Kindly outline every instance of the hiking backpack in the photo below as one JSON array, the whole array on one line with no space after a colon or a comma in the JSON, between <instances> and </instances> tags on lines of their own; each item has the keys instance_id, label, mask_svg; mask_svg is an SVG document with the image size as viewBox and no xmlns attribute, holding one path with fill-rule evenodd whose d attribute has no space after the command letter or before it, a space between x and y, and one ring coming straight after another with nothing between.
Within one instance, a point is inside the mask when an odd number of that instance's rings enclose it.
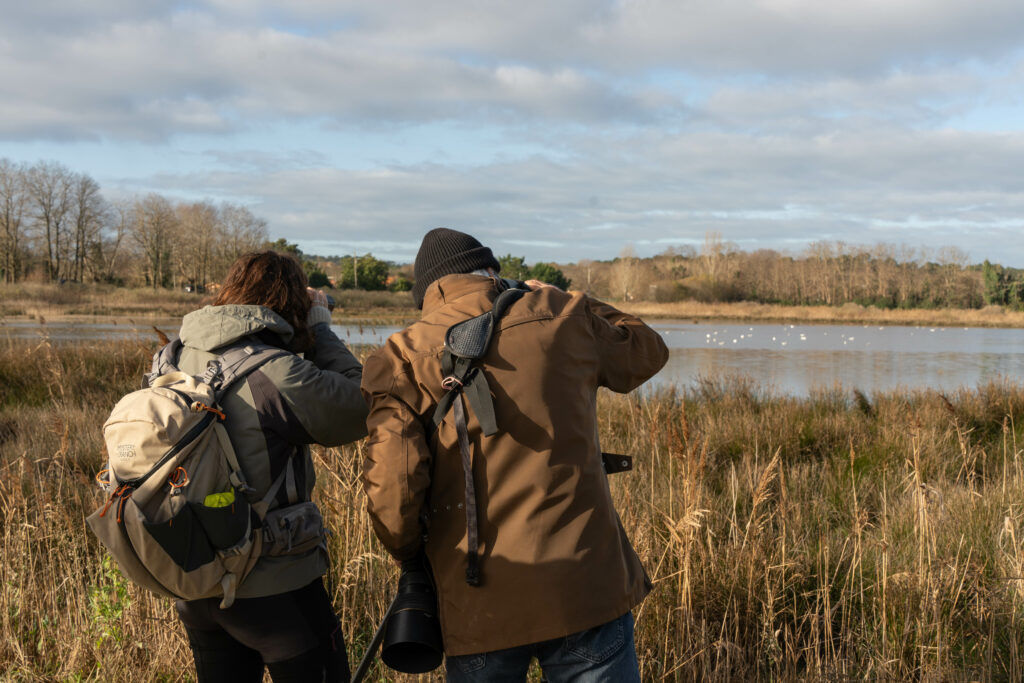
<instances>
[{"instance_id":1,"label":"hiking backpack","mask_svg":"<svg viewBox=\"0 0 1024 683\"><path fill-rule=\"evenodd\" d=\"M129 579L158 594L184 600L223 596L221 608L232 605L236 590L262 555L301 552L321 543L324 532L319 512L311 501L275 509L268 518L267 509L293 467L291 461L260 499L247 483L224 425L221 400L232 385L271 359L289 354L282 349L257 343L236 347L210 361L201 378L177 370L175 361L182 346L176 339L156 353L142 389L128 394L117 403L103 427L109 463L96 477L109 498L86 520Z\"/></svg>"}]
</instances>

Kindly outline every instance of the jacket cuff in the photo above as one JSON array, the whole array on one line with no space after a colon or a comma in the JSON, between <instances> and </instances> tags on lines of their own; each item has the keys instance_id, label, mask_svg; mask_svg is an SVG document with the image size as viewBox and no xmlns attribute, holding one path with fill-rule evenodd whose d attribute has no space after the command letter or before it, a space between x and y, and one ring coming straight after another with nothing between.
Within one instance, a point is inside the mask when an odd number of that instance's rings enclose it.
<instances>
[{"instance_id":1,"label":"jacket cuff","mask_svg":"<svg viewBox=\"0 0 1024 683\"><path fill-rule=\"evenodd\" d=\"M307 323L311 327L320 323L331 323L331 315L329 309L323 306L316 305L312 306L307 317Z\"/></svg>"},{"instance_id":2,"label":"jacket cuff","mask_svg":"<svg viewBox=\"0 0 1024 683\"><path fill-rule=\"evenodd\" d=\"M390 554L397 560L402 562L416 558L423 551L423 543L418 540L415 542L393 550L389 548Z\"/></svg>"}]
</instances>

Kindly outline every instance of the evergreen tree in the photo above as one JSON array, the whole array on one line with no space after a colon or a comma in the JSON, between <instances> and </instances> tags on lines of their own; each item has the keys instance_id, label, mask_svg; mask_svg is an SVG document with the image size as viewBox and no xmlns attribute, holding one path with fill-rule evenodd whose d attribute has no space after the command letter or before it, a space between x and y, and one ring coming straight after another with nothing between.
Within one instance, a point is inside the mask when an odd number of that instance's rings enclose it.
<instances>
[{"instance_id":1,"label":"evergreen tree","mask_svg":"<svg viewBox=\"0 0 1024 683\"><path fill-rule=\"evenodd\" d=\"M375 291L384 290L389 268L387 262L377 259L369 253L361 255L342 256L339 268L337 286L341 288Z\"/></svg>"},{"instance_id":2,"label":"evergreen tree","mask_svg":"<svg viewBox=\"0 0 1024 683\"><path fill-rule=\"evenodd\" d=\"M264 242L264 248L266 249L276 251L280 253L289 254L300 260L301 260L303 255L297 244L290 243L284 238L280 238L273 242Z\"/></svg>"},{"instance_id":3,"label":"evergreen tree","mask_svg":"<svg viewBox=\"0 0 1024 683\"><path fill-rule=\"evenodd\" d=\"M330 281L327 275L316 267L310 260L303 263L303 267L307 275L308 283L310 287L315 288L331 287Z\"/></svg>"},{"instance_id":4,"label":"evergreen tree","mask_svg":"<svg viewBox=\"0 0 1024 683\"><path fill-rule=\"evenodd\" d=\"M555 286L566 291L571 285L571 280L565 277L561 270L549 263L536 263L529 271L529 277Z\"/></svg>"},{"instance_id":5,"label":"evergreen tree","mask_svg":"<svg viewBox=\"0 0 1024 683\"><path fill-rule=\"evenodd\" d=\"M525 261L523 257L514 257L510 254L497 258L500 265L500 275L505 278L520 280L530 279L529 269L525 266Z\"/></svg>"}]
</instances>

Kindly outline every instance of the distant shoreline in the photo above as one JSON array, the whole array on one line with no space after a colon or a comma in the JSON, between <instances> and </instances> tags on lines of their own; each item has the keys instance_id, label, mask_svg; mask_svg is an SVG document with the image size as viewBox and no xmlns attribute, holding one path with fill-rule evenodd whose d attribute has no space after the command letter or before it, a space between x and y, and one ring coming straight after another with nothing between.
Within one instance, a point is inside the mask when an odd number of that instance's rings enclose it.
<instances>
[{"instance_id":1,"label":"distant shoreline","mask_svg":"<svg viewBox=\"0 0 1024 683\"><path fill-rule=\"evenodd\" d=\"M926 325L980 327L1024 328L1024 312L1008 311L998 305L979 309L881 309L849 303L837 307L821 306L787 306L747 302L725 303L705 303L688 301L668 303L646 302L623 302L615 305L624 311L645 319L734 320L740 321L825 323L842 324L874 324L916 326Z\"/></svg>"},{"instance_id":2,"label":"distant shoreline","mask_svg":"<svg viewBox=\"0 0 1024 683\"><path fill-rule=\"evenodd\" d=\"M998 306L977 310L943 309L886 310L849 304L840 307L767 305L747 302L709 304L697 302L658 303L654 302L608 302L621 310L646 320L675 319L697 321L725 320L755 322L799 322L811 324L865 324L880 325L1024 328L1024 312L1008 311ZM33 323L66 325L100 323L143 326L177 323L185 312L179 315L162 312L151 314L139 311L88 314L62 313L49 307L29 314L0 316L0 325ZM332 314L332 323L339 325L404 326L419 319L419 311L412 309L370 309L348 308Z\"/></svg>"},{"instance_id":3,"label":"distant shoreline","mask_svg":"<svg viewBox=\"0 0 1024 683\"><path fill-rule=\"evenodd\" d=\"M851 303L835 306L791 306L750 302L706 303L691 301L664 303L644 301L624 302L608 301L614 306L645 319L716 320L850 324L1024 328L1024 311L1012 311L999 306L990 306L980 309L883 309ZM54 286L19 286L0 287L0 324L39 321L61 324L116 322L122 324L150 325L157 321L175 320L206 303L209 299L167 290L123 290L96 286L62 290ZM339 303L332 316L334 324L405 325L418 319L420 314L407 293L330 290Z\"/></svg>"}]
</instances>

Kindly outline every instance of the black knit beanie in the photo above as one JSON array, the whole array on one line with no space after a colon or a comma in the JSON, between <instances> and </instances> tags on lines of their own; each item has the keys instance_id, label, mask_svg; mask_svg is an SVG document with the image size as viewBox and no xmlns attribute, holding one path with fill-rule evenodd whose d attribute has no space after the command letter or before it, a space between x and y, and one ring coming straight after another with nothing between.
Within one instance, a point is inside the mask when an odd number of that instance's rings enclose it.
<instances>
[{"instance_id":1,"label":"black knit beanie","mask_svg":"<svg viewBox=\"0 0 1024 683\"><path fill-rule=\"evenodd\" d=\"M415 305L422 310L425 291L434 281L446 275L472 272L480 269L493 268L496 272L500 270L500 265L490 249L468 234L442 227L431 230L424 237L414 263L414 284L412 290Z\"/></svg>"}]
</instances>

